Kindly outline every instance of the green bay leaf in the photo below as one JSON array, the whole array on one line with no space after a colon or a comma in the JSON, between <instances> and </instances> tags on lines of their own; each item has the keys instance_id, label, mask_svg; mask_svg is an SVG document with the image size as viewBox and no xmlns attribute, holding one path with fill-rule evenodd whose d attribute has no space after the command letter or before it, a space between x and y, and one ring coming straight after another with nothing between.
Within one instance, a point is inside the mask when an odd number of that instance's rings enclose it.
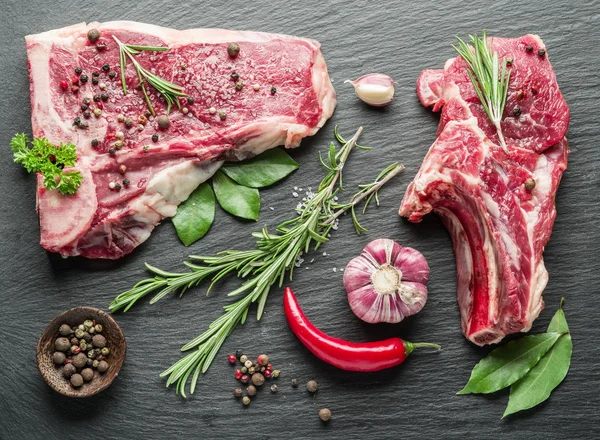
<instances>
[{"instance_id":1,"label":"green bay leaf","mask_svg":"<svg viewBox=\"0 0 600 440\"><path fill-rule=\"evenodd\" d=\"M247 219L258 220L260 208L260 196L257 189L244 186L237 183L219 170L213 177L213 185L216 197L219 203L224 210L235 216Z\"/></svg>"},{"instance_id":2,"label":"green bay leaf","mask_svg":"<svg viewBox=\"0 0 600 440\"><path fill-rule=\"evenodd\" d=\"M251 159L240 162L230 163L226 163L221 169L226 175L241 185L253 188L260 188L269 186L284 178L299 167L299 166L286 152L279 148L268 150L257 156Z\"/></svg>"},{"instance_id":3,"label":"green bay leaf","mask_svg":"<svg viewBox=\"0 0 600 440\"><path fill-rule=\"evenodd\" d=\"M572 340L571 335L567 333L560 337L553 347L546 354L523 378L512 385L510 391L509 401L503 417L524 410L531 408L548 399L551 393L565 378L569 370L572 352ZM564 333L569 331L564 312L561 307L555 314L548 327L548 331Z\"/></svg>"},{"instance_id":4,"label":"green bay leaf","mask_svg":"<svg viewBox=\"0 0 600 440\"><path fill-rule=\"evenodd\" d=\"M551 332L528 336L515 340L493 350L475 366L467 385L457 394L482 393L492 393L511 385L529 372L555 343L562 333Z\"/></svg>"},{"instance_id":5,"label":"green bay leaf","mask_svg":"<svg viewBox=\"0 0 600 440\"><path fill-rule=\"evenodd\" d=\"M208 183L202 183L183 203L179 205L176 215L172 218L172 222L180 239L185 246L188 246L204 236L208 231L214 220L215 210L215 199L213 191Z\"/></svg>"}]
</instances>

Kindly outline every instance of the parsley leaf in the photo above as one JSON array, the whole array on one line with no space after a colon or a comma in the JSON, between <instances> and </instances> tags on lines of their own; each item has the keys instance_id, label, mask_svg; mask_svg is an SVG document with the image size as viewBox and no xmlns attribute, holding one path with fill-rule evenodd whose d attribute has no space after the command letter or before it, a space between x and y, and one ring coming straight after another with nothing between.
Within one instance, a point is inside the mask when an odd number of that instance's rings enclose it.
<instances>
[{"instance_id":1,"label":"parsley leaf","mask_svg":"<svg viewBox=\"0 0 600 440\"><path fill-rule=\"evenodd\" d=\"M68 195L74 194L80 186L82 179L82 174L78 171L62 171L66 167L73 167L77 160L76 147L71 143L56 145L51 144L46 138L36 138L31 142L32 148L28 147L29 139L25 133L15 135L11 142L11 149L13 152L14 162L20 164L29 172L38 172L44 174L44 186L49 190L57 189L61 194Z\"/></svg>"}]
</instances>

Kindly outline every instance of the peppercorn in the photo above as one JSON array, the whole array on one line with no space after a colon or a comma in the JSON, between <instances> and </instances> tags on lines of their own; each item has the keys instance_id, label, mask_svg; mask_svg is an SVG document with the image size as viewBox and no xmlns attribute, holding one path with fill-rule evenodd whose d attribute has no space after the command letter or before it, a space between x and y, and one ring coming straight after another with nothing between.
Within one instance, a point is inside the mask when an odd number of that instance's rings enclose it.
<instances>
[{"instance_id":1,"label":"peppercorn","mask_svg":"<svg viewBox=\"0 0 600 440\"><path fill-rule=\"evenodd\" d=\"M149 150L149 146L147 145L146 144L143 148L143 152L148 152Z\"/></svg>"},{"instance_id":2,"label":"peppercorn","mask_svg":"<svg viewBox=\"0 0 600 440\"><path fill-rule=\"evenodd\" d=\"M93 71L92 73L92 77L99 77L100 73L97 71Z\"/></svg>"},{"instance_id":3,"label":"peppercorn","mask_svg":"<svg viewBox=\"0 0 600 440\"><path fill-rule=\"evenodd\" d=\"M114 79L116 76L116 72L114 71L110 71L108 74L108 75L110 79Z\"/></svg>"},{"instance_id":4,"label":"peppercorn","mask_svg":"<svg viewBox=\"0 0 600 440\"><path fill-rule=\"evenodd\" d=\"M92 369L90 368L85 368L80 373L84 381L87 382L91 381L93 379L94 373Z\"/></svg>"},{"instance_id":5,"label":"peppercorn","mask_svg":"<svg viewBox=\"0 0 600 440\"><path fill-rule=\"evenodd\" d=\"M245 364L247 360L248 362L248 357L245 355L241 355L239 358L240 362L243 364Z\"/></svg>"},{"instance_id":6,"label":"peppercorn","mask_svg":"<svg viewBox=\"0 0 600 440\"><path fill-rule=\"evenodd\" d=\"M66 80L62 80L61 82L60 80L60 87L64 90L66 90L68 87L68 82Z\"/></svg>"},{"instance_id":7,"label":"peppercorn","mask_svg":"<svg viewBox=\"0 0 600 440\"><path fill-rule=\"evenodd\" d=\"M265 366L269 365L269 359L268 355L264 354L262 354L258 356L257 361L261 366Z\"/></svg>"},{"instance_id":8,"label":"peppercorn","mask_svg":"<svg viewBox=\"0 0 600 440\"><path fill-rule=\"evenodd\" d=\"M251 367L249 368L248 369L248 373L249 375L253 375L256 371L255 367Z\"/></svg>"},{"instance_id":9,"label":"peppercorn","mask_svg":"<svg viewBox=\"0 0 600 440\"><path fill-rule=\"evenodd\" d=\"M88 348L87 343L86 341L82 339L79 344L79 348L84 351Z\"/></svg>"},{"instance_id":10,"label":"peppercorn","mask_svg":"<svg viewBox=\"0 0 600 440\"><path fill-rule=\"evenodd\" d=\"M75 70L75 72L77 75L81 75L82 71L82 68L81 67L77 67L73 70Z\"/></svg>"},{"instance_id":11,"label":"peppercorn","mask_svg":"<svg viewBox=\"0 0 600 440\"><path fill-rule=\"evenodd\" d=\"M222 120L226 119L227 114L226 113L224 110L220 110L222 111L219 111L219 118Z\"/></svg>"},{"instance_id":12,"label":"peppercorn","mask_svg":"<svg viewBox=\"0 0 600 440\"><path fill-rule=\"evenodd\" d=\"M532 178L530 177L526 179L524 185L526 190L528 191L532 191L536 186L536 181Z\"/></svg>"},{"instance_id":13,"label":"peppercorn","mask_svg":"<svg viewBox=\"0 0 600 440\"><path fill-rule=\"evenodd\" d=\"M212 107L210 107L208 111L209 111L210 114L215 114L216 112L216 108Z\"/></svg>"},{"instance_id":14,"label":"peppercorn","mask_svg":"<svg viewBox=\"0 0 600 440\"><path fill-rule=\"evenodd\" d=\"M69 378L74 374L77 372L76 367L71 364L72 363L68 363L63 367L63 371L62 372L64 377L68 379Z\"/></svg>"},{"instance_id":15,"label":"peppercorn","mask_svg":"<svg viewBox=\"0 0 600 440\"><path fill-rule=\"evenodd\" d=\"M148 120L146 116L144 115L140 115L138 119L138 122L142 125L146 125Z\"/></svg>"},{"instance_id":16,"label":"peppercorn","mask_svg":"<svg viewBox=\"0 0 600 440\"><path fill-rule=\"evenodd\" d=\"M88 77L88 76L84 74L80 76L80 81L83 83L87 83L89 78Z\"/></svg>"},{"instance_id":17,"label":"peppercorn","mask_svg":"<svg viewBox=\"0 0 600 440\"><path fill-rule=\"evenodd\" d=\"M89 119L91 116L91 112L88 110L84 111L83 114L84 118Z\"/></svg>"},{"instance_id":18,"label":"peppercorn","mask_svg":"<svg viewBox=\"0 0 600 440\"><path fill-rule=\"evenodd\" d=\"M114 143L114 147L118 150L122 148L123 146L123 142L119 140Z\"/></svg>"},{"instance_id":19,"label":"peppercorn","mask_svg":"<svg viewBox=\"0 0 600 440\"><path fill-rule=\"evenodd\" d=\"M252 384L254 384L256 386L261 386L264 384L265 380L265 376L264 376L260 373L254 373L251 378Z\"/></svg>"},{"instance_id":20,"label":"peppercorn","mask_svg":"<svg viewBox=\"0 0 600 440\"><path fill-rule=\"evenodd\" d=\"M101 360L99 363L97 368L100 373L103 373L107 371L109 367L109 365L105 360Z\"/></svg>"},{"instance_id":21,"label":"peppercorn","mask_svg":"<svg viewBox=\"0 0 600 440\"><path fill-rule=\"evenodd\" d=\"M130 128L133 124L133 122L131 118L126 117L125 119L124 117L124 123L127 128Z\"/></svg>"},{"instance_id":22,"label":"peppercorn","mask_svg":"<svg viewBox=\"0 0 600 440\"><path fill-rule=\"evenodd\" d=\"M270 370L265 370L263 374L267 379L271 378L272 374L272 371Z\"/></svg>"},{"instance_id":23,"label":"peppercorn","mask_svg":"<svg viewBox=\"0 0 600 440\"><path fill-rule=\"evenodd\" d=\"M71 345L70 352L73 354L78 354L81 350L78 345L73 345L72 347Z\"/></svg>"},{"instance_id":24,"label":"peppercorn","mask_svg":"<svg viewBox=\"0 0 600 440\"><path fill-rule=\"evenodd\" d=\"M104 65L103 63L102 70L107 71L111 70L110 69L110 65L106 63Z\"/></svg>"},{"instance_id":25,"label":"peppercorn","mask_svg":"<svg viewBox=\"0 0 600 440\"><path fill-rule=\"evenodd\" d=\"M128 187L130 184L130 180L128 179L124 179L123 181L123 185L124 187Z\"/></svg>"},{"instance_id":26,"label":"peppercorn","mask_svg":"<svg viewBox=\"0 0 600 440\"><path fill-rule=\"evenodd\" d=\"M82 129L86 129L90 126L86 123L83 122L78 125L78 128Z\"/></svg>"},{"instance_id":27,"label":"peppercorn","mask_svg":"<svg viewBox=\"0 0 600 440\"><path fill-rule=\"evenodd\" d=\"M193 98L195 97L189 96L187 98L187 103L190 105L194 104L195 99Z\"/></svg>"},{"instance_id":28,"label":"peppercorn","mask_svg":"<svg viewBox=\"0 0 600 440\"><path fill-rule=\"evenodd\" d=\"M236 380L240 380L242 375L242 373L240 369L237 369L235 372L235 376Z\"/></svg>"},{"instance_id":29,"label":"peppercorn","mask_svg":"<svg viewBox=\"0 0 600 440\"><path fill-rule=\"evenodd\" d=\"M521 115L521 109L518 107L516 107L513 111L513 116L518 117Z\"/></svg>"},{"instance_id":30,"label":"peppercorn","mask_svg":"<svg viewBox=\"0 0 600 440\"><path fill-rule=\"evenodd\" d=\"M74 338L71 338L70 343L72 345L76 345L80 342L79 341L76 337L72 337Z\"/></svg>"},{"instance_id":31,"label":"peppercorn","mask_svg":"<svg viewBox=\"0 0 600 440\"><path fill-rule=\"evenodd\" d=\"M296 380L295 378L291 380L291 383L292 387L297 388L298 384L297 379Z\"/></svg>"},{"instance_id":32,"label":"peppercorn","mask_svg":"<svg viewBox=\"0 0 600 440\"><path fill-rule=\"evenodd\" d=\"M237 81L235 85L237 91L242 90L243 86L244 86L243 82L239 81Z\"/></svg>"},{"instance_id":33,"label":"peppercorn","mask_svg":"<svg viewBox=\"0 0 600 440\"><path fill-rule=\"evenodd\" d=\"M126 174L124 173L128 170L127 169L126 165L123 164L119 166L119 172L122 174Z\"/></svg>"},{"instance_id":34,"label":"peppercorn","mask_svg":"<svg viewBox=\"0 0 600 440\"><path fill-rule=\"evenodd\" d=\"M72 363L75 367L80 368L84 367L86 364L86 355L83 353L78 353L73 357L72 362Z\"/></svg>"},{"instance_id":35,"label":"peppercorn","mask_svg":"<svg viewBox=\"0 0 600 440\"><path fill-rule=\"evenodd\" d=\"M233 81L237 81L239 78L239 74L235 71L233 71L230 75L230 76Z\"/></svg>"},{"instance_id":36,"label":"peppercorn","mask_svg":"<svg viewBox=\"0 0 600 440\"><path fill-rule=\"evenodd\" d=\"M328 422L331 418L331 411L327 408L322 408L319 412L319 418L324 422Z\"/></svg>"},{"instance_id":37,"label":"peppercorn","mask_svg":"<svg viewBox=\"0 0 600 440\"><path fill-rule=\"evenodd\" d=\"M86 104L80 104L82 105L80 107L82 111L84 111L88 109L88 105Z\"/></svg>"},{"instance_id":38,"label":"peppercorn","mask_svg":"<svg viewBox=\"0 0 600 440\"><path fill-rule=\"evenodd\" d=\"M102 93L101 96L101 100L106 101L107 101L109 97L107 93Z\"/></svg>"},{"instance_id":39,"label":"peppercorn","mask_svg":"<svg viewBox=\"0 0 600 440\"><path fill-rule=\"evenodd\" d=\"M546 53L545 49L539 49L538 52L537 52L540 57L544 57L546 54Z\"/></svg>"},{"instance_id":40,"label":"peppercorn","mask_svg":"<svg viewBox=\"0 0 600 440\"><path fill-rule=\"evenodd\" d=\"M507 58L506 60L506 64L507 66L511 66L513 63L513 59L511 58Z\"/></svg>"},{"instance_id":41,"label":"peppercorn","mask_svg":"<svg viewBox=\"0 0 600 440\"><path fill-rule=\"evenodd\" d=\"M318 387L318 385L316 381L315 380L311 380L309 381L308 381L306 386L308 391L311 393L315 393L317 391Z\"/></svg>"},{"instance_id":42,"label":"peppercorn","mask_svg":"<svg viewBox=\"0 0 600 440\"><path fill-rule=\"evenodd\" d=\"M527 52L531 52L533 51L533 47L531 45L527 45L525 48L525 49Z\"/></svg>"},{"instance_id":43,"label":"peppercorn","mask_svg":"<svg viewBox=\"0 0 600 440\"><path fill-rule=\"evenodd\" d=\"M92 327L90 328L89 328L88 332L85 332L89 334L93 334L95 333L95 329Z\"/></svg>"},{"instance_id":44,"label":"peppercorn","mask_svg":"<svg viewBox=\"0 0 600 440\"><path fill-rule=\"evenodd\" d=\"M257 391L257 388L253 385L251 385L246 388L246 392L248 396L252 396L256 395Z\"/></svg>"},{"instance_id":45,"label":"peppercorn","mask_svg":"<svg viewBox=\"0 0 600 440\"><path fill-rule=\"evenodd\" d=\"M241 371L244 375L245 374L249 371L248 370L244 365L241 369Z\"/></svg>"},{"instance_id":46,"label":"peppercorn","mask_svg":"<svg viewBox=\"0 0 600 440\"><path fill-rule=\"evenodd\" d=\"M75 126L79 126L81 123L81 119L78 117L76 117L76 119L75 117L72 125Z\"/></svg>"},{"instance_id":47,"label":"peppercorn","mask_svg":"<svg viewBox=\"0 0 600 440\"><path fill-rule=\"evenodd\" d=\"M155 134L152 135L152 141L154 142L158 142L159 138L159 135L155 133Z\"/></svg>"},{"instance_id":48,"label":"peppercorn","mask_svg":"<svg viewBox=\"0 0 600 440\"><path fill-rule=\"evenodd\" d=\"M99 108L95 108L93 113L94 113L95 116L98 117L102 114L102 110Z\"/></svg>"},{"instance_id":49,"label":"peppercorn","mask_svg":"<svg viewBox=\"0 0 600 440\"><path fill-rule=\"evenodd\" d=\"M62 352L66 352L71 346L71 345L68 339L64 337L60 337L55 340L55 349L58 351Z\"/></svg>"},{"instance_id":50,"label":"peppercorn","mask_svg":"<svg viewBox=\"0 0 600 440\"><path fill-rule=\"evenodd\" d=\"M232 42L228 44L227 51L230 57L235 57L239 54L240 50L240 48L239 44L235 42Z\"/></svg>"},{"instance_id":51,"label":"peppercorn","mask_svg":"<svg viewBox=\"0 0 600 440\"><path fill-rule=\"evenodd\" d=\"M67 324L62 324L59 329L59 334L60 332L61 336L66 336L70 335L72 331L71 330L70 326Z\"/></svg>"},{"instance_id":52,"label":"peppercorn","mask_svg":"<svg viewBox=\"0 0 600 440\"><path fill-rule=\"evenodd\" d=\"M240 378L241 383L247 384L249 381L249 376L245 374Z\"/></svg>"},{"instance_id":53,"label":"peppercorn","mask_svg":"<svg viewBox=\"0 0 600 440\"><path fill-rule=\"evenodd\" d=\"M77 337L79 339L83 338L84 330L78 329L75 332L75 337Z\"/></svg>"},{"instance_id":54,"label":"peppercorn","mask_svg":"<svg viewBox=\"0 0 600 440\"><path fill-rule=\"evenodd\" d=\"M189 110L187 107L183 107L181 110L183 114L188 114Z\"/></svg>"},{"instance_id":55,"label":"peppercorn","mask_svg":"<svg viewBox=\"0 0 600 440\"><path fill-rule=\"evenodd\" d=\"M80 387L82 384L83 386L83 378L80 374L76 373L72 375L70 379L70 382L73 387Z\"/></svg>"},{"instance_id":56,"label":"peppercorn","mask_svg":"<svg viewBox=\"0 0 600 440\"><path fill-rule=\"evenodd\" d=\"M79 87L75 85L72 85L71 87L71 91L74 93L78 93L79 89Z\"/></svg>"},{"instance_id":57,"label":"peppercorn","mask_svg":"<svg viewBox=\"0 0 600 440\"><path fill-rule=\"evenodd\" d=\"M119 189L120 191L122 187L121 186L119 183L115 183L115 185L114 189L118 191Z\"/></svg>"},{"instance_id":58,"label":"peppercorn","mask_svg":"<svg viewBox=\"0 0 600 440\"><path fill-rule=\"evenodd\" d=\"M233 365L235 365L236 361L236 358L234 354L230 354L228 357L228 362Z\"/></svg>"},{"instance_id":59,"label":"peppercorn","mask_svg":"<svg viewBox=\"0 0 600 440\"><path fill-rule=\"evenodd\" d=\"M242 388L238 388L240 387L236 388L235 388L233 393L236 398L238 398L242 397L243 393L243 392Z\"/></svg>"},{"instance_id":60,"label":"peppercorn","mask_svg":"<svg viewBox=\"0 0 600 440\"><path fill-rule=\"evenodd\" d=\"M92 42L96 42L100 37L100 32L96 29L90 29L87 34L88 40Z\"/></svg>"},{"instance_id":61,"label":"peppercorn","mask_svg":"<svg viewBox=\"0 0 600 440\"><path fill-rule=\"evenodd\" d=\"M242 400L243 404L246 406L248 406L251 402L251 401L250 397L246 396L244 396Z\"/></svg>"},{"instance_id":62,"label":"peppercorn","mask_svg":"<svg viewBox=\"0 0 600 440\"><path fill-rule=\"evenodd\" d=\"M101 100L100 95L97 95L97 94L93 96L93 101L95 102L99 102Z\"/></svg>"},{"instance_id":63,"label":"peppercorn","mask_svg":"<svg viewBox=\"0 0 600 440\"><path fill-rule=\"evenodd\" d=\"M276 87L272 86L270 91L271 93L271 95L275 95L277 91Z\"/></svg>"},{"instance_id":64,"label":"peppercorn","mask_svg":"<svg viewBox=\"0 0 600 440\"><path fill-rule=\"evenodd\" d=\"M92 363L93 368L97 368L99 364L99 361L97 360L93 360Z\"/></svg>"},{"instance_id":65,"label":"peppercorn","mask_svg":"<svg viewBox=\"0 0 600 440\"><path fill-rule=\"evenodd\" d=\"M106 47L106 43L98 43L96 46L97 51L103 51Z\"/></svg>"},{"instance_id":66,"label":"peppercorn","mask_svg":"<svg viewBox=\"0 0 600 440\"><path fill-rule=\"evenodd\" d=\"M66 355L62 352L58 351L53 353L53 362L57 365L63 365L66 359Z\"/></svg>"},{"instance_id":67,"label":"peppercorn","mask_svg":"<svg viewBox=\"0 0 600 440\"><path fill-rule=\"evenodd\" d=\"M244 362L244 366L249 369L250 368L251 368L253 364L252 361L248 360Z\"/></svg>"},{"instance_id":68,"label":"peppercorn","mask_svg":"<svg viewBox=\"0 0 600 440\"><path fill-rule=\"evenodd\" d=\"M169 127L170 123L169 117L166 115L160 115L159 117L158 115L157 122L158 126L162 129L166 129Z\"/></svg>"},{"instance_id":69,"label":"peppercorn","mask_svg":"<svg viewBox=\"0 0 600 440\"><path fill-rule=\"evenodd\" d=\"M101 354L104 356L108 356L110 352L109 348L107 347L103 347L101 350Z\"/></svg>"},{"instance_id":70,"label":"peppercorn","mask_svg":"<svg viewBox=\"0 0 600 440\"><path fill-rule=\"evenodd\" d=\"M271 371L273 370L272 364L268 363L266 366L267 371L268 370L272 370Z\"/></svg>"}]
</instances>

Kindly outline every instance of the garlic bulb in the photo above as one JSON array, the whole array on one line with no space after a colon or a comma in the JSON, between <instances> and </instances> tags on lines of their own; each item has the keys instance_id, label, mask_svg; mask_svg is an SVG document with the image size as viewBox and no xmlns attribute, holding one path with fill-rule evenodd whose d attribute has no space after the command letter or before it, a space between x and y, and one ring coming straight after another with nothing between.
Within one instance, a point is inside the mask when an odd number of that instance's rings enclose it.
<instances>
[{"instance_id":1,"label":"garlic bulb","mask_svg":"<svg viewBox=\"0 0 600 440\"><path fill-rule=\"evenodd\" d=\"M398 323L406 317L419 312L425 304L427 299L427 285L429 274L429 267L423 255L414 249L401 246L392 240L388 239L378 239L369 243L363 250L360 255L349 262L344 272L343 280L348 296L349 304L355 315L364 321L371 323L385 322L390 323Z\"/></svg>"},{"instance_id":2,"label":"garlic bulb","mask_svg":"<svg viewBox=\"0 0 600 440\"><path fill-rule=\"evenodd\" d=\"M394 81L388 76L384 74L375 73L365 75L354 81L346 80L345 83L349 83L354 86L357 97L366 103L372 106L385 106L391 103L394 97L395 89Z\"/></svg>"}]
</instances>

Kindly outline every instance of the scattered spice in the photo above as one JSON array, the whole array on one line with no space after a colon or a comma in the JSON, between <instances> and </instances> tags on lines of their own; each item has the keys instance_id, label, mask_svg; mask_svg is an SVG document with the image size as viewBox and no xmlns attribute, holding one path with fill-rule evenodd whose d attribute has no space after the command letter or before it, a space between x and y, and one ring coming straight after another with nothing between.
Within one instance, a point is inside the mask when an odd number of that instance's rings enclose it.
<instances>
[{"instance_id":1,"label":"scattered spice","mask_svg":"<svg viewBox=\"0 0 600 440\"><path fill-rule=\"evenodd\" d=\"M97 71L93 71L92 73L92 77L99 77L100 73Z\"/></svg>"},{"instance_id":2,"label":"scattered spice","mask_svg":"<svg viewBox=\"0 0 600 440\"><path fill-rule=\"evenodd\" d=\"M318 389L318 385L316 381L314 380L309 380L306 385L307 391L311 393L315 393Z\"/></svg>"},{"instance_id":3,"label":"scattered spice","mask_svg":"<svg viewBox=\"0 0 600 440\"><path fill-rule=\"evenodd\" d=\"M526 179L524 185L526 190L528 191L532 191L536 186L536 180L530 177Z\"/></svg>"},{"instance_id":4,"label":"scattered spice","mask_svg":"<svg viewBox=\"0 0 600 440\"><path fill-rule=\"evenodd\" d=\"M519 117L521 114L521 109L518 107L516 107L513 111L513 116L515 117Z\"/></svg>"},{"instance_id":5,"label":"scattered spice","mask_svg":"<svg viewBox=\"0 0 600 440\"><path fill-rule=\"evenodd\" d=\"M189 110L187 107L183 107L181 111L182 111L183 114L188 114Z\"/></svg>"},{"instance_id":6,"label":"scattered spice","mask_svg":"<svg viewBox=\"0 0 600 440\"><path fill-rule=\"evenodd\" d=\"M328 422L331 418L331 411L327 408L322 408L319 412L319 418L324 422Z\"/></svg>"},{"instance_id":7,"label":"scattered spice","mask_svg":"<svg viewBox=\"0 0 600 440\"><path fill-rule=\"evenodd\" d=\"M110 65L106 63L104 65L103 63L102 70L105 71L109 71L110 69Z\"/></svg>"},{"instance_id":8,"label":"scattered spice","mask_svg":"<svg viewBox=\"0 0 600 440\"><path fill-rule=\"evenodd\" d=\"M236 388L235 388L233 393L236 398L238 398L242 397L243 393L243 392L242 388L238 388L240 387Z\"/></svg>"},{"instance_id":9,"label":"scattered spice","mask_svg":"<svg viewBox=\"0 0 600 440\"><path fill-rule=\"evenodd\" d=\"M131 128L133 125L133 120L131 118L127 117L125 118L124 119L124 123L127 128Z\"/></svg>"},{"instance_id":10,"label":"scattered spice","mask_svg":"<svg viewBox=\"0 0 600 440\"><path fill-rule=\"evenodd\" d=\"M83 74L80 77L80 81L83 83L87 83L89 79L87 75Z\"/></svg>"},{"instance_id":11,"label":"scattered spice","mask_svg":"<svg viewBox=\"0 0 600 440\"><path fill-rule=\"evenodd\" d=\"M83 74L82 73L82 69L81 67L77 67L74 69L76 74L79 75Z\"/></svg>"},{"instance_id":12,"label":"scattered spice","mask_svg":"<svg viewBox=\"0 0 600 440\"><path fill-rule=\"evenodd\" d=\"M235 57L239 54L240 50L240 47L238 43L232 42L228 44L227 51L230 57Z\"/></svg>"},{"instance_id":13,"label":"scattered spice","mask_svg":"<svg viewBox=\"0 0 600 440\"><path fill-rule=\"evenodd\" d=\"M237 360L236 359L235 355L232 354L228 356L228 362L233 365L235 365Z\"/></svg>"},{"instance_id":14,"label":"scattered spice","mask_svg":"<svg viewBox=\"0 0 600 440\"><path fill-rule=\"evenodd\" d=\"M101 100L103 101L107 101L109 97L107 93L102 93L101 96ZM103 88L102 86L99 88Z\"/></svg>"},{"instance_id":15,"label":"scattered spice","mask_svg":"<svg viewBox=\"0 0 600 440\"><path fill-rule=\"evenodd\" d=\"M194 97L190 96L187 97L187 102L189 105L193 105L195 100Z\"/></svg>"},{"instance_id":16,"label":"scattered spice","mask_svg":"<svg viewBox=\"0 0 600 440\"><path fill-rule=\"evenodd\" d=\"M170 120L168 116L169 115L161 115L157 117L157 122L158 126L162 129L166 129L168 128L170 124Z\"/></svg>"},{"instance_id":17,"label":"scattered spice","mask_svg":"<svg viewBox=\"0 0 600 440\"><path fill-rule=\"evenodd\" d=\"M98 43L96 46L97 51L99 51L99 52L104 50L105 48L106 50L106 43Z\"/></svg>"},{"instance_id":18,"label":"scattered spice","mask_svg":"<svg viewBox=\"0 0 600 440\"><path fill-rule=\"evenodd\" d=\"M84 118L89 119L91 116L91 112L88 110L84 111L83 114Z\"/></svg>"},{"instance_id":19,"label":"scattered spice","mask_svg":"<svg viewBox=\"0 0 600 440\"><path fill-rule=\"evenodd\" d=\"M65 80L61 80L60 83L60 87L64 90L66 90L68 87L68 82Z\"/></svg>"},{"instance_id":20,"label":"scattered spice","mask_svg":"<svg viewBox=\"0 0 600 440\"><path fill-rule=\"evenodd\" d=\"M546 53L545 49L539 49L538 51L538 55L541 57L545 57Z\"/></svg>"},{"instance_id":21,"label":"scattered spice","mask_svg":"<svg viewBox=\"0 0 600 440\"><path fill-rule=\"evenodd\" d=\"M248 406L251 402L251 401L250 397L246 396L244 396L242 400L242 403L246 406Z\"/></svg>"},{"instance_id":22,"label":"scattered spice","mask_svg":"<svg viewBox=\"0 0 600 440\"><path fill-rule=\"evenodd\" d=\"M533 52L533 47L531 45L527 45L525 48L526 51L530 53L531 52Z\"/></svg>"},{"instance_id":23,"label":"scattered spice","mask_svg":"<svg viewBox=\"0 0 600 440\"><path fill-rule=\"evenodd\" d=\"M91 142L91 146L95 148L98 147L99 143L100 142L96 139L93 139Z\"/></svg>"},{"instance_id":24,"label":"scattered spice","mask_svg":"<svg viewBox=\"0 0 600 440\"><path fill-rule=\"evenodd\" d=\"M272 384L274 385L271 385L270 389L272 393L274 393L278 392L278 388L276 384Z\"/></svg>"},{"instance_id":25,"label":"scattered spice","mask_svg":"<svg viewBox=\"0 0 600 440\"><path fill-rule=\"evenodd\" d=\"M297 378L296 380L295 378L291 380L291 384L293 388L297 388L298 387L298 383Z\"/></svg>"},{"instance_id":26,"label":"scattered spice","mask_svg":"<svg viewBox=\"0 0 600 440\"><path fill-rule=\"evenodd\" d=\"M257 92L260 90L260 85L258 84L254 84L253 86L253 90Z\"/></svg>"},{"instance_id":27,"label":"scattered spice","mask_svg":"<svg viewBox=\"0 0 600 440\"><path fill-rule=\"evenodd\" d=\"M253 385L251 385L246 388L246 392L248 396L252 396L256 395L257 391L257 388Z\"/></svg>"},{"instance_id":28,"label":"scattered spice","mask_svg":"<svg viewBox=\"0 0 600 440\"><path fill-rule=\"evenodd\" d=\"M236 81L240 80L239 79L239 74L235 71L233 71L230 75L231 80Z\"/></svg>"},{"instance_id":29,"label":"scattered spice","mask_svg":"<svg viewBox=\"0 0 600 440\"><path fill-rule=\"evenodd\" d=\"M93 113L94 113L95 118L96 117L100 117L101 113L102 115L102 110L99 108L95 108Z\"/></svg>"},{"instance_id":30,"label":"scattered spice","mask_svg":"<svg viewBox=\"0 0 600 440\"><path fill-rule=\"evenodd\" d=\"M275 95L277 91L276 87L274 86L272 86L270 91L271 93L271 95Z\"/></svg>"},{"instance_id":31,"label":"scattered spice","mask_svg":"<svg viewBox=\"0 0 600 440\"><path fill-rule=\"evenodd\" d=\"M123 164L119 166L119 172L124 175L127 170L127 166Z\"/></svg>"},{"instance_id":32,"label":"scattered spice","mask_svg":"<svg viewBox=\"0 0 600 440\"><path fill-rule=\"evenodd\" d=\"M114 147L110 147L108 151L110 155L115 155L116 153L116 151Z\"/></svg>"},{"instance_id":33,"label":"scattered spice","mask_svg":"<svg viewBox=\"0 0 600 440\"><path fill-rule=\"evenodd\" d=\"M221 120L225 120L227 116L227 114L225 110L221 110L220 112L219 110L219 117Z\"/></svg>"},{"instance_id":34,"label":"scattered spice","mask_svg":"<svg viewBox=\"0 0 600 440\"><path fill-rule=\"evenodd\" d=\"M215 107L210 107L212 108L208 108L210 109L208 110L210 114L215 114L217 111Z\"/></svg>"},{"instance_id":35,"label":"scattered spice","mask_svg":"<svg viewBox=\"0 0 600 440\"><path fill-rule=\"evenodd\" d=\"M158 142L159 138L159 135L156 133L152 135L152 141L154 142Z\"/></svg>"},{"instance_id":36,"label":"scattered spice","mask_svg":"<svg viewBox=\"0 0 600 440\"><path fill-rule=\"evenodd\" d=\"M90 31L89 29L87 36L88 40L92 42L96 42L100 37L100 32L96 29L91 29Z\"/></svg>"},{"instance_id":37,"label":"scattered spice","mask_svg":"<svg viewBox=\"0 0 600 440\"><path fill-rule=\"evenodd\" d=\"M123 185L124 187L128 187L130 184L130 180L128 179L124 179L123 181Z\"/></svg>"},{"instance_id":38,"label":"scattered spice","mask_svg":"<svg viewBox=\"0 0 600 440\"><path fill-rule=\"evenodd\" d=\"M243 82L239 81L237 81L235 85L237 91L242 90L244 86Z\"/></svg>"},{"instance_id":39,"label":"scattered spice","mask_svg":"<svg viewBox=\"0 0 600 440\"><path fill-rule=\"evenodd\" d=\"M116 72L114 71L110 71L108 75L110 79L114 79L116 76Z\"/></svg>"}]
</instances>

